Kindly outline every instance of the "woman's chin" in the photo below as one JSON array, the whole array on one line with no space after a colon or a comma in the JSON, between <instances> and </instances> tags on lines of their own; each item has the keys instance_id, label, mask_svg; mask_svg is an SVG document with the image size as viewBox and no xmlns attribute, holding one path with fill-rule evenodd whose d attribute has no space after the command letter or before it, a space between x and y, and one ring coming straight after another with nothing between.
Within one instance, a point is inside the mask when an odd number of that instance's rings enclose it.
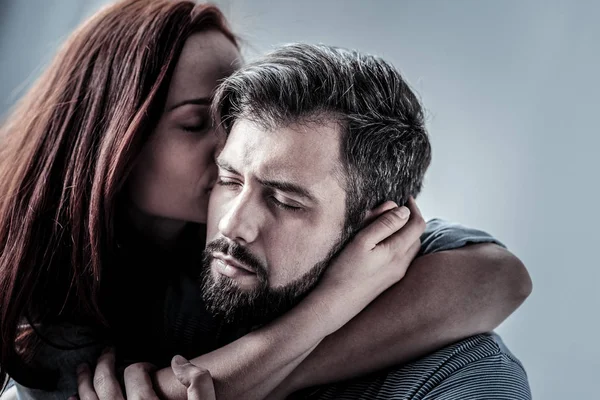
<instances>
[{"instance_id":1,"label":"woman's chin","mask_svg":"<svg viewBox=\"0 0 600 400\"><path fill-rule=\"evenodd\" d=\"M178 237L187 224L192 223L206 225L206 211L196 210L192 212L181 213L181 209L175 210L171 209L169 210L144 206L136 204L132 202L127 209L127 218L133 227L145 236L150 236L162 242L169 241Z\"/></svg>"}]
</instances>

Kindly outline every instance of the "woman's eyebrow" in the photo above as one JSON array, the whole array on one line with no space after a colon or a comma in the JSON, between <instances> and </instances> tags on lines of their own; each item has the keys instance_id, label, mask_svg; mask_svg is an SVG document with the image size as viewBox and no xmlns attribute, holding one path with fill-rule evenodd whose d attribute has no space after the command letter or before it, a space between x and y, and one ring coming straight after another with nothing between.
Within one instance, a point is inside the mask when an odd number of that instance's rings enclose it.
<instances>
[{"instance_id":1,"label":"woman's eyebrow","mask_svg":"<svg viewBox=\"0 0 600 400\"><path fill-rule=\"evenodd\" d=\"M204 105L210 106L212 98L208 97L201 97L199 98L194 98L185 100L177 103L169 108L168 111L171 111L181 106L189 104Z\"/></svg>"}]
</instances>

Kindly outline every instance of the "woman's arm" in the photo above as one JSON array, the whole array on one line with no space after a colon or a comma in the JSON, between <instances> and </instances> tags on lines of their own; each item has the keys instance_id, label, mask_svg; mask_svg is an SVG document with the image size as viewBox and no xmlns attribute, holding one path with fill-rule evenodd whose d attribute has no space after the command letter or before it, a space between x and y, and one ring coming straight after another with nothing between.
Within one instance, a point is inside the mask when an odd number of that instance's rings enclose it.
<instances>
[{"instance_id":1,"label":"woman's arm","mask_svg":"<svg viewBox=\"0 0 600 400\"><path fill-rule=\"evenodd\" d=\"M324 338L339 329L394 283L403 278L407 268L420 248L419 236L426 226L414 201L411 204L411 217L408 222L397 213L384 213L375 222L359 232L353 240L332 263L318 284L299 305L271 323L217 350L191 360L192 363L208 369L214 381L217 399L262 399L275 389L283 380ZM185 391L173 375L172 368L158 371L154 385L161 397L173 398L184 398ZM377 248L387 253L388 264L386 268L380 268L382 259L376 256ZM403 227L400 231L387 238L390 234ZM378 213L386 211L385 205Z\"/></svg>"},{"instance_id":2,"label":"woman's arm","mask_svg":"<svg viewBox=\"0 0 600 400\"><path fill-rule=\"evenodd\" d=\"M402 279L410 263L418 252L420 245L419 237L425 225L415 205L412 217L407 221L407 216L403 217L397 208L391 211L389 204L379 209L382 213L376 221L361 231L356 236L333 261L316 287L294 308L274 321L217 350L191 360L193 364L198 365L209 370L214 382L216 395L220 399L263 399L326 337L339 329L394 283ZM155 390L161 397L173 399L186 399L186 388L177 381L170 367L158 372L155 378ZM115 380L109 376L111 368L97 368L94 382L110 382ZM95 386L96 392L103 392L101 385ZM99 393L98 397L102 400L103 396Z\"/></svg>"},{"instance_id":3,"label":"woman's arm","mask_svg":"<svg viewBox=\"0 0 600 400\"><path fill-rule=\"evenodd\" d=\"M278 399L302 388L348 379L394 365L405 363L446 345L472 335L493 330L524 301L531 291L531 281L523 264L512 254L496 244L487 243L467 246L459 249L426 255L416 258L407 271L406 277L386 291L346 325L322 341L316 348L282 383L268 398Z\"/></svg>"},{"instance_id":4,"label":"woman's arm","mask_svg":"<svg viewBox=\"0 0 600 400\"><path fill-rule=\"evenodd\" d=\"M255 332L224 348L195 359L194 362L209 369L222 385L222 390L217 389L217 397L222 398L242 387L256 386L253 391L257 398L270 387L281 382L270 398L281 398L297 389L349 378L396 364L400 364L467 336L493 329L523 302L531 290L531 281L521 262L513 255L499 246L489 243L473 245L450 251L445 251L420 257L413 262L405 279L385 292L350 322L323 340L318 338L304 343L304 349L291 347L297 338L306 342L315 326L315 315L306 314L308 326L285 331L288 324L280 322L274 325L273 341L261 342L266 332ZM158 373L157 386L163 393L176 398L185 390L177 384L169 368ZM323 299L334 299L335 286L329 292L325 289ZM237 373L249 380L244 386L235 378ZM339 293L337 298L344 301L348 293ZM245 398L252 398L248 392L241 391ZM262 378L261 370L269 374ZM250 373L242 373L250 367ZM287 316L293 318L293 312Z\"/></svg>"}]
</instances>

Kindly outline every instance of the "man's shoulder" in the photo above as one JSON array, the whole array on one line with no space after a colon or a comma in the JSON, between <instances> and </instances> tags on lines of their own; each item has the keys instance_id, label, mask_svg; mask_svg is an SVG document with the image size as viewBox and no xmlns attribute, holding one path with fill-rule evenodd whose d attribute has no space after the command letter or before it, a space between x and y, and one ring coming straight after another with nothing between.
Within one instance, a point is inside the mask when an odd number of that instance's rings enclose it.
<instances>
[{"instance_id":1,"label":"man's shoulder","mask_svg":"<svg viewBox=\"0 0 600 400\"><path fill-rule=\"evenodd\" d=\"M351 399L362 393L369 399L409 398L415 400L429 400L439 398L506 398L527 400L531 398L526 373L521 363L507 348L500 337L492 332L473 336L456 342L403 366L394 367L384 371L343 383L324 386L307 394L309 399Z\"/></svg>"},{"instance_id":2,"label":"man's shoulder","mask_svg":"<svg viewBox=\"0 0 600 400\"><path fill-rule=\"evenodd\" d=\"M440 364L448 374L465 367L466 365L492 363L513 363L523 370L523 367L521 363L508 348L504 343L500 336L493 332L472 336L445 347L415 362L415 363Z\"/></svg>"},{"instance_id":3,"label":"man's shoulder","mask_svg":"<svg viewBox=\"0 0 600 400\"><path fill-rule=\"evenodd\" d=\"M486 333L469 337L449 345L400 368L391 370L388 378L390 382L394 379L410 379L418 381L420 391L428 392L441 385L448 380L461 375L466 371L476 371L475 375L479 375L489 383L499 378L505 379L506 370L520 378L526 375L522 364L507 347L499 336L494 333ZM469 374L469 382L477 384L473 380L473 374Z\"/></svg>"},{"instance_id":4,"label":"man's shoulder","mask_svg":"<svg viewBox=\"0 0 600 400\"><path fill-rule=\"evenodd\" d=\"M527 374L522 364L506 346L500 337L493 333L488 333L471 337L454 344L433 355L433 364L439 368L430 374L423 396L414 398L426 400L436 399L441 397L454 398L508 398L518 400L531 400L531 394ZM431 361L426 357L423 362Z\"/></svg>"},{"instance_id":5,"label":"man's shoulder","mask_svg":"<svg viewBox=\"0 0 600 400\"><path fill-rule=\"evenodd\" d=\"M428 221L424 232L421 237L421 255L460 248L469 244L492 243L505 247L500 241L488 233L482 230L468 227L464 225L438 218L435 218Z\"/></svg>"}]
</instances>

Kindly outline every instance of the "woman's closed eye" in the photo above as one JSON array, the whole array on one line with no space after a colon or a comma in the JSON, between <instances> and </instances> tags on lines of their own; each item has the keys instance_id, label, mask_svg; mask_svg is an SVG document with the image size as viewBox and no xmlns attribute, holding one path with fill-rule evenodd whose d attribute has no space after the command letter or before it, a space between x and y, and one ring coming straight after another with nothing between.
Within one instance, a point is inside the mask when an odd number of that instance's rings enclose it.
<instances>
[{"instance_id":1,"label":"woman's closed eye","mask_svg":"<svg viewBox=\"0 0 600 400\"><path fill-rule=\"evenodd\" d=\"M186 104L177 108L173 112L173 117L177 127L184 131L195 133L207 131L211 126L211 118L207 107L190 104Z\"/></svg>"},{"instance_id":2,"label":"woman's closed eye","mask_svg":"<svg viewBox=\"0 0 600 400\"><path fill-rule=\"evenodd\" d=\"M196 121L191 121L188 123L182 123L180 126L182 130L189 132L195 133L202 132L209 128L210 124L205 121L207 120L200 120L202 121L194 122Z\"/></svg>"}]
</instances>

